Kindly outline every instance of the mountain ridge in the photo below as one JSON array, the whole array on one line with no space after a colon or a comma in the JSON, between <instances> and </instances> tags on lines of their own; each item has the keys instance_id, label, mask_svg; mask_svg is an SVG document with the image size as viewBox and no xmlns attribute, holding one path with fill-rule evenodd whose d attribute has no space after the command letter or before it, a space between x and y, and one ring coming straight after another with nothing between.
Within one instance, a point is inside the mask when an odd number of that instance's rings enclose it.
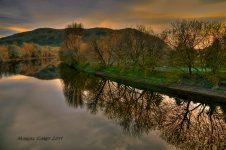
<instances>
[{"instance_id":1,"label":"mountain ridge","mask_svg":"<svg viewBox=\"0 0 226 150\"><path fill-rule=\"evenodd\" d=\"M5 37L0 38L0 45L4 45L16 43L20 45L21 44L24 42L35 43L40 45L49 46L60 46L63 40L63 37L64 29L44 28L38 28L31 31L29 31L18 33ZM129 28L119 29L104 28L98 27L94 27L96 28L92 28L84 29L84 33L83 38L85 41L89 39L92 35L99 36L104 36L109 34L115 31L118 32L124 32L129 30L133 30L137 32L139 32L138 30ZM164 41L157 37L158 36L151 35L155 42L160 43L164 45L167 45Z\"/></svg>"}]
</instances>

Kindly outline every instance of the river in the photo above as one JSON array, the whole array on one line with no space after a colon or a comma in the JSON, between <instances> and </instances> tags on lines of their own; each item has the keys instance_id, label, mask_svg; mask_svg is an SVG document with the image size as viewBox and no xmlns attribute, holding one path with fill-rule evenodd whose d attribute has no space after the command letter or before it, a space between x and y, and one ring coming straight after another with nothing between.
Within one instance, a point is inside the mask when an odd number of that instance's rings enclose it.
<instances>
[{"instance_id":1,"label":"river","mask_svg":"<svg viewBox=\"0 0 226 150\"><path fill-rule=\"evenodd\" d=\"M19 62L0 64L0 71L0 150L23 150L27 149L32 150L60 149L75 150L103 150L107 149L112 150L146 150L150 149L155 150L188 149L222 149L226 148L226 103L218 103L196 99L182 99L176 96L170 96L149 90L143 90L84 73L75 70L65 65L61 65L55 60L40 60L42 61Z\"/></svg>"}]
</instances>

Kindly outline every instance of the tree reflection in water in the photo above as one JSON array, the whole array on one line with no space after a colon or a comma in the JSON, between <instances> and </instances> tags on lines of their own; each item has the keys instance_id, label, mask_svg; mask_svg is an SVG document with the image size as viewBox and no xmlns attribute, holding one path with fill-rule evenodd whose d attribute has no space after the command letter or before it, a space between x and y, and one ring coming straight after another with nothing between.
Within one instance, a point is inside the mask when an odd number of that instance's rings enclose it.
<instances>
[{"instance_id":1,"label":"tree reflection in water","mask_svg":"<svg viewBox=\"0 0 226 150\"><path fill-rule=\"evenodd\" d=\"M55 65L59 62L58 61L57 59L40 59L38 60L32 60L20 61L1 63L0 66L0 80L3 77L8 77L14 75L21 74L23 75L34 76L34 73L38 73L41 69L45 68L50 65Z\"/></svg>"},{"instance_id":2,"label":"tree reflection in water","mask_svg":"<svg viewBox=\"0 0 226 150\"><path fill-rule=\"evenodd\" d=\"M60 73L63 83L65 97L69 105L75 107L75 108L85 106L90 112L95 114L99 111L103 112L109 119L111 119L121 126L126 132L136 136L146 133L147 135L150 130L160 130L162 138L168 142L180 148L187 149L224 149L226 145L225 141L226 137L225 110L225 105L206 103L195 102L191 100L184 100L177 98L169 98L168 96L157 93L157 92L141 90L128 86L107 80L105 80L95 77L90 76L84 73L78 72L66 66L61 66Z\"/></svg>"}]
</instances>

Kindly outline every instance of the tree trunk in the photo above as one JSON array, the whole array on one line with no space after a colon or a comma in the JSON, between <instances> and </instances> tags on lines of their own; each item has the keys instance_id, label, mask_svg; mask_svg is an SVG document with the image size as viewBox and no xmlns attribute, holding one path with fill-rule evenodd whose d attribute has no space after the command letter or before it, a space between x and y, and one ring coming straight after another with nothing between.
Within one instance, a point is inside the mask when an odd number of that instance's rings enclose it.
<instances>
[{"instance_id":1,"label":"tree trunk","mask_svg":"<svg viewBox=\"0 0 226 150\"><path fill-rule=\"evenodd\" d=\"M192 73L192 68L189 64L188 68L189 70L189 74L191 77Z\"/></svg>"}]
</instances>

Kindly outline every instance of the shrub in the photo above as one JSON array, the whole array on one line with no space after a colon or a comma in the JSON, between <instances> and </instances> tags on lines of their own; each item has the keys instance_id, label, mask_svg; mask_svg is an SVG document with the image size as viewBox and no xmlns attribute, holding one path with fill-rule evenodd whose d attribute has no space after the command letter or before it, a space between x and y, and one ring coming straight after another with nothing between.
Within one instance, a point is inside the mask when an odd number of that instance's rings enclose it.
<instances>
[{"instance_id":1,"label":"shrub","mask_svg":"<svg viewBox=\"0 0 226 150\"><path fill-rule=\"evenodd\" d=\"M8 48L8 57L11 59L15 59L20 57L21 55L20 51L20 47L16 46L18 45L12 44L14 45L9 45Z\"/></svg>"},{"instance_id":2,"label":"shrub","mask_svg":"<svg viewBox=\"0 0 226 150\"><path fill-rule=\"evenodd\" d=\"M76 64L77 63L77 59L76 59L74 51L71 49L61 49L59 52L59 56L60 60L61 60L65 63L69 65Z\"/></svg>"},{"instance_id":3,"label":"shrub","mask_svg":"<svg viewBox=\"0 0 226 150\"><path fill-rule=\"evenodd\" d=\"M8 51L7 46L0 46L0 62L2 62L8 59Z\"/></svg>"},{"instance_id":4,"label":"shrub","mask_svg":"<svg viewBox=\"0 0 226 150\"><path fill-rule=\"evenodd\" d=\"M42 51L42 49L39 45L35 44L33 48L32 55L32 57L38 58L41 57Z\"/></svg>"},{"instance_id":5,"label":"shrub","mask_svg":"<svg viewBox=\"0 0 226 150\"><path fill-rule=\"evenodd\" d=\"M213 88L218 88L219 86L220 81L219 77L218 77L215 75L212 75L208 76L208 79L211 84L212 84Z\"/></svg>"}]
</instances>

